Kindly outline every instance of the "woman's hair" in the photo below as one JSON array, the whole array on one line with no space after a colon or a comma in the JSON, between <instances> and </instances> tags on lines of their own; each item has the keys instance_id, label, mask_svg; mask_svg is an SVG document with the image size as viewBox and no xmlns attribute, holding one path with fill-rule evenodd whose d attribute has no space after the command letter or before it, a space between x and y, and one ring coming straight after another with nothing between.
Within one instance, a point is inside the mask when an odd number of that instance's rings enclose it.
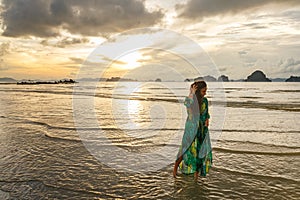
<instances>
[{"instance_id":1,"label":"woman's hair","mask_svg":"<svg viewBox=\"0 0 300 200\"><path fill-rule=\"evenodd\" d=\"M195 84L197 87L197 89L193 98L194 102L193 106L192 104L192 109L194 113L196 113L201 114L202 110L201 112L201 106L203 101L203 97L200 92L203 88L207 87L207 85L205 81L198 81L194 82L191 86L192 88Z\"/></svg>"}]
</instances>

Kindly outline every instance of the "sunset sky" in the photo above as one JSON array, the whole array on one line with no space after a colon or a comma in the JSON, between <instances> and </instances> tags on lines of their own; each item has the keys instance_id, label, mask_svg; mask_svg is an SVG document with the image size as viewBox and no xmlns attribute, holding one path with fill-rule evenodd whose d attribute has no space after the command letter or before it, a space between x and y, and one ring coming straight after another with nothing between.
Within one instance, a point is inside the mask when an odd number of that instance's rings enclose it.
<instances>
[{"instance_id":1,"label":"sunset sky","mask_svg":"<svg viewBox=\"0 0 300 200\"><path fill-rule=\"evenodd\" d=\"M100 67L111 65L104 76L122 76L129 73L128 77L140 79L151 79L159 76L164 80L176 79L172 72L173 67L178 72L185 77L196 77L195 72L187 70L180 56L169 53L174 49L180 49L194 53L182 41L172 40L162 30L166 29L190 39L201 47L209 56L221 74L225 74L232 79L244 79L256 69L264 71L269 78L287 78L293 75L300 76L300 0L253 0L249 1L235 0L91 0L0 0L1 24L0 34L0 77L9 77L17 79L49 79L76 78L78 72L83 63L92 63L93 67ZM138 49L124 52L117 58L108 53L110 46L117 48L135 43L148 43L152 45L159 41L161 45L165 40L164 48L159 50L147 49ZM103 52L92 58L92 62L87 58L100 46ZM132 31L138 28L142 30L147 27L159 28L154 32ZM210 72L203 71L204 76ZM120 34L122 39L117 39ZM151 41L146 40L150 37Z\"/></svg>"}]
</instances>

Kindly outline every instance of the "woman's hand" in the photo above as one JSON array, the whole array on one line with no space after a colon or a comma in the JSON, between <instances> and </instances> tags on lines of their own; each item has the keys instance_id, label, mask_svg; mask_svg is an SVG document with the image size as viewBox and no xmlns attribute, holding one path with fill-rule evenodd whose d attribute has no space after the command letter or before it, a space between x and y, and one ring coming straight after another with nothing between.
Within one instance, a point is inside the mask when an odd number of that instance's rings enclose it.
<instances>
[{"instance_id":1,"label":"woman's hand","mask_svg":"<svg viewBox=\"0 0 300 200\"><path fill-rule=\"evenodd\" d=\"M210 126L209 125L209 119L206 119L205 124L206 127Z\"/></svg>"},{"instance_id":2,"label":"woman's hand","mask_svg":"<svg viewBox=\"0 0 300 200\"><path fill-rule=\"evenodd\" d=\"M198 88L198 86L196 85L191 85L190 92L189 96L192 97L195 93Z\"/></svg>"}]
</instances>

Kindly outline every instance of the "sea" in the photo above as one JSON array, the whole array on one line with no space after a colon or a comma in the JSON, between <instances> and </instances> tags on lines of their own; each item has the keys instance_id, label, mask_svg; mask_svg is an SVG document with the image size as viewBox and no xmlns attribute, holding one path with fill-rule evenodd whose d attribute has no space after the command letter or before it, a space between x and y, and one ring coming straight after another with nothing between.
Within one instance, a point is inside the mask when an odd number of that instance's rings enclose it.
<instances>
[{"instance_id":1,"label":"sea","mask_svg":"<svg viewBox=\"0 0 300 200\"><path fill-rule=\"evenodd\" d=\"M213 165L207 176L194 180L193 175L183 175L178 171L177 179L173 177L172 172L178 149L180 148L187 113L183 102L189 91L190 83L186 82L84 82L75 84L31 85L0 84L0 199L281 199L300 199L300 83L276 82L208 82L207 98L209 102L210 121L209 129L213 151Z\"/></svg>"}]
</instances>

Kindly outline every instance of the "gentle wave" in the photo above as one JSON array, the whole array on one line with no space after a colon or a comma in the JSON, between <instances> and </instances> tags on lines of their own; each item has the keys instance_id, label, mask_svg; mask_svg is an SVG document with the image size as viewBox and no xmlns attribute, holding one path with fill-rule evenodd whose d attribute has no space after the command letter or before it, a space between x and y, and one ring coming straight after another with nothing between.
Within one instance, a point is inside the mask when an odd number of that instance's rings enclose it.
<instances>
[{"instance_id":1,"label":"gentle wave","mask_svg":"<svg viewBox=\"0 0 300 200\"><path fill-rule=\"evenodd\" d=\"M80 139L70 138L66 137L62 137L54 136L47 132L43 134L48 138L53 140L64 141L73 142L80 143L83 141Z\"/></svg>"},{"instance_id":2,"label":"gentle wave","mask_svg":"<svg viewBox=\"0 0 300 200\"><path fill-rule=\"evenodd\" d=\"M257 108L271 110L278 110L296 112L300 112L300 105L299 103L295 104L281 103L266 103L250 101L244 102L231 101L227 101L226 104L227 107L242 108ZM212 104L222 104L222 106L224 102L212 102Z\"/></svg>"},{"instance_id":3,"label":"gentle wave","mask_svg":"<svg viewBox=\"0 0 300 200\"><path fill-rule=\"evenodd\" d=\"M272 93L270 92L275 93L281 92L284 93L300 93L300 90L274 90L272 91L269 92Z\"/></svg>"},{"instance_id":4,"label":"gentle wave","mask_svg":"<svg viewBox=\"0 0 300 200\"><path fill-rule=\"evenodd\" d=\"M17 180L11 179L9 180L0 180L0 183L24 183L30 185L33 183L38 183L50 188L54 189L58 189L60 190L74 192L82 194L87 194L91 195L91 194L95 195L99 195L102 193L94 190L85 191L87 190L85 190L76 189L65 187L67 186L62 187L60 186L47 183L41 180L31 180L33 179L27 180L21 180L15 179Z\"/></svg>"},{"instance_id":5,"label":"gentle wave","mask_svg":"<svg viewBox=\"0 0 300 200\"><path fill-rule=\"evenodd\" d=\"M127 131L177 131L184 130L184 128L167 128L159 129L153 128L149 129L145 128L139 129L126 129L114 128L100 127L94 128L90 127L88 128L72 127L68 127L54 126L44 122L35 121L31 120L13 117L0 116L0 118L4 118L16 120L25 122L31 124L44 126L50 129L73 130L107 130L116 131L120 130ZM259 129L252 130L234 129L210 129L210 131L214 131L218 132L222 131L223 132L242 132L246 133L250 132L263 133L278 133L278 131ZM299 131L293 130L295 131L280 131L281 134L288 133L299 133L300 135L300 131Z\"/></svg>"},{"instance_id":6,"label":"gentle wave","mask_svg":"<svg viewBox=\"0 0 300 200\"><path fill-rule=\"evenodd\" d=\"M263 133L261 132L268 133L278 133L278 131L268 130L257 129L253 130L245 130L233 129L229 129L215 130L211 129L209 130L215 131L230 132L238 132L238 133L242 132L246 133L250 132ZM300 135L300 131L292 130L294 131L280 131L280 133L299 133Z\"/></svg>"},{"instance_id":7,"label":"gentle wave","mask_svg":"<svg viewBox=\"0 0 300 200\"><path fill-rule=\"evenodd\" d=\"M153 128L131 129L123 129L111 127L102 128L98 127L94 127L84 128L54 126L44 122L34 121L32 120L13 117L0 116L0 118L4 118L17 121L22 123L34 125L41 126L49 130L58 130L74 131L75 134L77 130L84 131L110 131L114 132L131 131L137 132L148 131L182 131L185 129L171 128L157 129ZM243 150L235 150L226 148L214 147L214 150L222 152L230 153L243 154L241 153L264 155L278 155L295 156L299 156L300 152L259 152ZM267 147L272 147L276 148L280 147L283 148L297 150L295 149L300 149L300 147L290 146L271 144L260 143L258 142L246 141L224 140L212 139L212 142L223 143L225 142L243 144L259 145ZM47 131L45 131L44 135L51 139L71 141L78 142L82 142L82 140L74 137L65 137L51 134ZM211 131L239 132L249 132L249 130L243 130L233 129L217 130L211 129ZM156 136L148 136L141 138L134 138L130 137L130 141L137 140L141 140L152 139ZM265 130L250 130L254 132L266 132L277 133L277 131ZM280 134L289 133L300 133L299 131L285 131ZM122 141L120 137L118 141L129 142L124 137ZM163 146L167 144L157 144L157 146ZM99 140L100 138L96 138Z\"/></svg>"},{"instance_id":8,"label":"gentle wave","mask_svg":"<svg viewBox=\"0 0 300 200\"><path fill-rule=\"evenodd\" d=\"M300 147L292 146L283 145L273 144L269 144L256 142L250 141L243 141L227 140L213 140L211 141L218 142L227 142L232 143L245 144L260 145L268 147L273 147L275 148L280 147L290 149L300 149Z\"/></svg>"},{"instance_id":9,"label":"gentle wave","mask_svg":"<svg viewBox=\"0 0 300 200\"><path fill-rule=\"evenodd\" d=\"M130 95L118 94L113 94L103 93L99 94L99 93L94 94L93 92L76 92L58 91L52 92L54 91L38 90L26 90L27 94L28 92L43 93L53 94L66 95L73 95L76 99L76 96L92 96L100 98L104 98L117 99L128 100L151 101L157 102L160 101L174 103L183 103L185 96L175 96L172 98L167 98L145 97L139 97ZM266 103L250 101L243 102L233 101L210 101L210 104L218 106L224 106L236 108L257 108L271 110L278 110L294 112L300 112L300 106L299 102L293 103ZM24 92L24 90L0 90L0 91L11 92Z\"/></svg>"},{"instance_id":10,"label":"gentle wave","mask_svg":"<svg viewBox=\"0 0 300 200\"><path fill-rule=\"evenodd\" d=\"M124 129L109 127L111 128L103 127L94 127L96 128L90 127L86 127L82 128L78 127L67 127L55 126L48 124L44 122L40 122L26 119L18 119L19 120L26 122L30 124L39 125L44 126L50 129L72 130L76 131L77 130L91 130L89 131L98 130L118 131L177 131L184 130L184 128L178 129L180 128L162 128L164 129L156 128L150 128L134 129L128 129L124 128ZM250 132L265 133L263 132L272 133L278 133L278 131L266 130L248 130L230 129L210 129L210 131L214 131L221 132L219 131L226 132L244 132L246 133ZM299 133L300 135L300 131L280 131L281 134L288 133ZM18 118L11 118L13 119L17 119ZM0 116L3 117L5 116Z\"/></svg>"},{"instance_id":11,"label":"gentle wave","mask_svg":"<svg viewBox=\"0 0 300 200\"><path fill-rule=\"evenodd\" d=\"M227 153L240 154L249 154L262 155L266 155L283 156L300 156L300 152L264 152L254 151L242 150L230 149L217 147L213 147L213 151L214 150L221 152Z\"/></svg>"},{"instance_id":12,"label":"gentle wave","mask_svg":"<svg viewBox=\"0 0 300 200\"><path fill-rule=\"evenodd\" d=\"M228 168L218 167L214 166L213 169L217 171L229 172L229 173L248 176L254 177L253 176L257 178L266 179L279 180L283 181L290 182L298 184L300 181L298 180L288 178L280 176L265 175L252 173L245 172L233 170L227 169Z\"/></svg>"},{"instance_id":13,"label":"gentle wave","mask_svg":"<svg viewBox=\"0 0 300 200\"><path fill-rule=\"evenodd\" d=\"M150 141L143 141L147 138L134 138L135 141L140 141L143 143L132 145L134 144L127 145L129 144L124 144L124 142L134 142L131 140L132 141L109 139L113 144L121 148L126 149L130 151L133 151L137 149L152 149L164 147L166 146L171 147L180 148L180 144L168 144L166 143L156 144ZM263 151L265 152L259 151L242 150L236 149L231 149L219 147L213 147L213 151L224 153L237 154L245 154L262 155L283 156L300 156L300 152L299 151L295 152L296 151L290 152L277 152ZM55 136L50 135L52 134L46 133L45 132L45 136L51 139L55 140L59 140L71 142L99 143L100 143L102 147L107 147L107 148L112 146L112 144L106 144L100 142L105 139L109 138L98 138L93 140L89 140L70 138L66 138Z\"/></svg>"}]
</instances>

